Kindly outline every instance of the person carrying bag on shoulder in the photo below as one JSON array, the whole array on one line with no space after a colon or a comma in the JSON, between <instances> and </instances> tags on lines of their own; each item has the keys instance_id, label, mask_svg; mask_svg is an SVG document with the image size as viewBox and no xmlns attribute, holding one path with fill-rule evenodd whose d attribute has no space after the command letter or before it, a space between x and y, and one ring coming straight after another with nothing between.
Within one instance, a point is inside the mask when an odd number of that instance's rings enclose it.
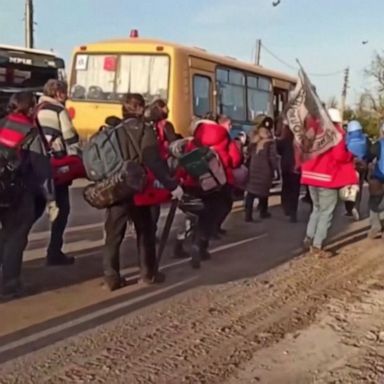
<instances>
[{"instance_id":1,"label":"person carrying bag on shoulder","mask_svg":"<svg viewBox=\"0 0 384 384\"><path fill-rule=\"evenodd\" d=\"M120 246L123 241L128 220L132 220L136 229L140 272L140 280L146 284L162 283L165 279L164 273L159 272L156 254L156 227L151 212L151 206L173 199L180 200L184 192L176 180L171 176L168 167L161 159L157 138L152 126L144 121L144 114L145 102L143 96L139 94L127 94L122 104L123 118L123 123L116 128L116 136L119 142L123 157L127 160L141 164L144 168L146 173L146 182L141 191L130 195L110 206L106 209L105 233L106 237L103 260L105 282L111 291L122 288L126 283L120 274ZM162 185L163 189L155 188L156 182Z\"/></svg>"}]
</instances>

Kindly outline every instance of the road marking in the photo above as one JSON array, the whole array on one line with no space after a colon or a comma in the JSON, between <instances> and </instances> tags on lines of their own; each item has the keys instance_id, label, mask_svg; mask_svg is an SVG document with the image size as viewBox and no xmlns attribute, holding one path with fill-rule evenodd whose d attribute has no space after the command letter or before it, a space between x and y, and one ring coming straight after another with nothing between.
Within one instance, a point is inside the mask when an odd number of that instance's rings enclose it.
<instances>
[{"instance_id":1,"label":"road marking","mask_svg":"<svg viewBox=\"0 0 384 384\"><path fill-rule=\"evenodd\" d=\"M79 231L87 231L96 229L100 229L102 230L104 226L104 222L100 222L96 223L74 226L68 226L65 231L65 234L71 234ZM29 236L29 241L35 241L44 240L49 238L51 231L40 231L38 232L32 232ZM232 213L236 213L243 210L243 202L239 201L234 203ZM163 208L159 217L163 218L167 216L168 212L168 208ZM175 216L179 216L183 214L179 209Z\"/></svg>"},{"instance_id":2,"label":"road marking","mask_svg":"<svg viewBox=\"0 0 384 384\"><path fill-rule=\"evenodd\" d=\"M249 238L239 241L227 244L214 248L209 251L212 254L214 254L224 250L230 249L235 247L241 245L267 237L268 236L267 232L262 234ZM192 258L187 258L180 260L166 264L160 267L161 270L165 270L177 266L188 263L191 259Z\"/></svg>"},{"instance_id":3,"label":"road marking","mask_svg":"<svg viewBox=\"0 0 384 384\"><path fill-rule=\"evenodd\" d=\"M82 324L86 322L130 306L150 298L155 297L187 284L197 279L197 275L186 280L174 284L165 288L158 290L155 292L151 292L136 298L121 302L96 311L53 327L47 329L25 337L2 346L0 346L0 354L8 351L36 341L42 338L53 335L65 330Z\"/></svg>"},{"instance_id":4,"label":"road marking","mask_svg":"<svg viewBox=\"0 0 384 384\"><path fill-rule=\"evenodd\" d=\"M160 295L178 287L180 287L198 279L198 275L196 275L180 282L174 284L170 286L159 290L155 292L151 292L129 300L109 306L72 320L25 337L9 343L0 347L0 354L8 351L36 341L42 338L53 335L60 332L82 324L118 310L125 308L150 298ZM239 241L227 244L211 249L212 254L220 252L267 237L267 232L259 235ZM161 268L162 271L180 265L188 263L191 259L189 258L165 264ZM129 278L129 280L134 280L140 277L136 275Z\"/></svg>"}]
</instances>

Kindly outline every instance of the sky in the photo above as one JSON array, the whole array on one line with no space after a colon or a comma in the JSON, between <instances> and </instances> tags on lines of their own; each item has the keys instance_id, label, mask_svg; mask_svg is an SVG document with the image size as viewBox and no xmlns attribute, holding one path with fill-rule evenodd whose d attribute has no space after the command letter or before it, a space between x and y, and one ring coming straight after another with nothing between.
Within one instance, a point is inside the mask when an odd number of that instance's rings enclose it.
<instances>
[{"instance_id":1,"label":"sky","mask_svg":"<svg viewBox=\"0 0 384 384\"><path fill-rule=\"evenodd\" d=\"M41 49L53 49L64 58L69 66L71 54L74 47L103 39L128 36L131 29L138 29L142 37L155 38L203 48L215 53L231 56L244 61L252 61L256 39L261 39L264 46L278 58L273 57L266 49L262 48L260 65L295 75L296 59L300 60L324 102L333 97L340 97L344 76L342 72L346 67L350 66L350 83L347 100L350 105L354 104L363 90L374 85L363 72L369 65L375 52L381 52L383 48L384 24L384 0L282 0L278 6L272 7L273 0L100 0L35 0L35 46ZM24 45L24 0L0 0L0 44ZM362 41L369 41L364 46Z\"/></svg>"}]
</instances>

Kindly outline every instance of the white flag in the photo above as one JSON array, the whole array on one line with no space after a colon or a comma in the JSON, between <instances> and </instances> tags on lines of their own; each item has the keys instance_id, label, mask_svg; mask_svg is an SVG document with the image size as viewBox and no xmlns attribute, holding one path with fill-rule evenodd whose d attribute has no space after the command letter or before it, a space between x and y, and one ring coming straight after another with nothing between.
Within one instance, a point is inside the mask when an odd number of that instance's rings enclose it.
<instances>
[{"instance_id":1,"label":"white flag","mask_svg":"<svg viewBox=\"0 0 384 384\"><path fill-rule=\"evenodd\" d=\"M316 92L304 70L300 69L297 83L295 89L290 93L286 112L286 116L288 123L290 129L294 135L296 147L300 152L302 160L308 160L317 156L327 151L336 145L342 140L342 136L332 122L327 111L322 104Z\"/></svg>"}]
</instances>

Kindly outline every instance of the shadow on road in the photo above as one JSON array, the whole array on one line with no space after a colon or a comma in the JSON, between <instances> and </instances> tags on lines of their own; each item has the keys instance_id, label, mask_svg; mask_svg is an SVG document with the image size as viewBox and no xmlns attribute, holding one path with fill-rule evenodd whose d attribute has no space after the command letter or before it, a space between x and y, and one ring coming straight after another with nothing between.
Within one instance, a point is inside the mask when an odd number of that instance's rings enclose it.
<instances>
[{"instance_id":1,"label":"shadow on road","mask_svg":"<svg viewBox=\"0 0 384 384\"><path fill-rule=\"evenodd\" d=\"M122 292L118 296L105 299L77 310L70 310L63 314L42 322L38 322L15 332L10 332L0 338L0 346L35 335L32 341L28 339L25 343L19 343L14 347L4 350L0 349L0 363L74 335L149 305L163 301L197 287L225 283L258 276L290 260L299 254L300 244L304 235L309 207L303 206L302 221L296 224L288 223L286 218L282 215L280 206L272 208L273 219L255 224L244 224L242 212L232 214L226 225L229 231L225 239L212 245L214 249L212 260L205 263L200 271L193 271L187 262L174 263L169 257L170 249L169 247L164 262L168 279L165 285L153 287L135 287L127 293ZM77 260L76 264L70 267L52 268L43 267L41 260L25 263L23 273L27 287L27 295L37 295L33 300L38 300L42 292L54 291L60 288L73 286L101 276L101 249L97 249L76 254ZM343 246L361 240L365 235L367 227L362 224L353 224L342 215L342 211L338 211L333 233L340 234L332 237L331 246L339 249ZM123 245L123 266L132 266L136 263L135 240L133 239ZM7 306L12 303L0 304L0 311L6 311ZM81 288L85 290L94 288L83 284ZM72 300L76 300L78 293L74 292ZM60 292L56 294L56 299L60 301ZM128 277L133 277L135 270ZM98 295L97 289L93 294Z\"/></svg>"}]
</instances>

